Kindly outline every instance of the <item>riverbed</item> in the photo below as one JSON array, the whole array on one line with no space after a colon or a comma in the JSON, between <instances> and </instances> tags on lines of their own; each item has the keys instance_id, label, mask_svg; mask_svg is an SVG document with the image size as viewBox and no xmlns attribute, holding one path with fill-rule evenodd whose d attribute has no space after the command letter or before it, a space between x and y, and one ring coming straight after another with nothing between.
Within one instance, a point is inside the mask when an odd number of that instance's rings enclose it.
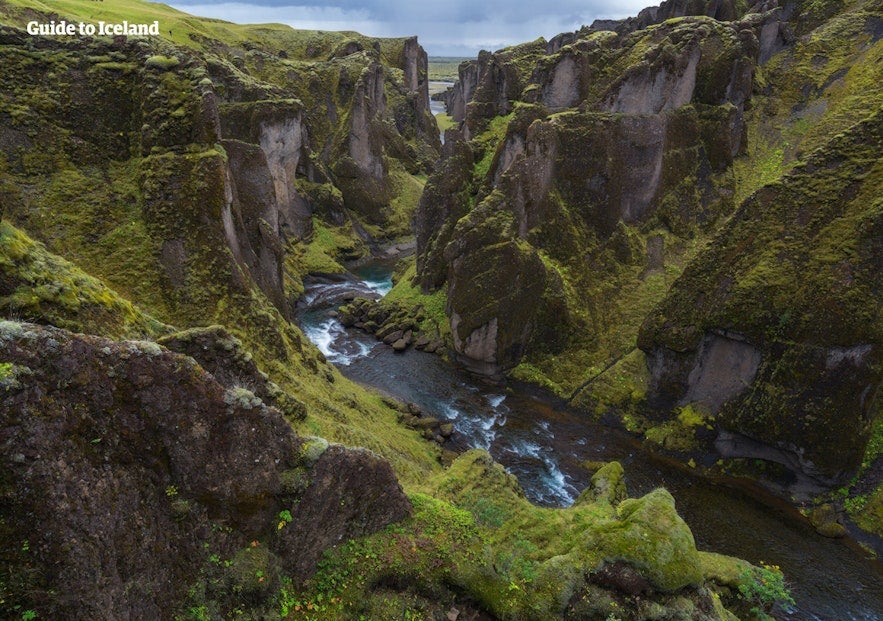
<instances>
[{"instance_id":1,"label":"riverbed","mask_svg":"<svg viewBox=\"0 0 883 621\"><path fill-rule=\"evenodd\" d=\"M340 301L357 295L381 297L392 287L389 265L371 264L356 270L357 282L309 282L304 299L309 301L299 320L305 333L349 379L418 405L430 415L453 423L456 430L447 447L457 451L476 447L486 449L517 478L531 501L543 506L569 506L588 483L592 473L582 465L586 462L618 460L624 465L629 495L637 496L663 485L675 496L678 511L692 529L698 548L781 566L798 604L792 611L778 615L781 619L830 621L883 619L883 564L872 560L851 541L822 538L793 507L740 480L711 481L696 475L682 465L649 453L632 436L588 421L527 390L480 384L434 355L412 350L400 354L360 330L347 330L329 313Z\"/></svg>"}]
</instances>

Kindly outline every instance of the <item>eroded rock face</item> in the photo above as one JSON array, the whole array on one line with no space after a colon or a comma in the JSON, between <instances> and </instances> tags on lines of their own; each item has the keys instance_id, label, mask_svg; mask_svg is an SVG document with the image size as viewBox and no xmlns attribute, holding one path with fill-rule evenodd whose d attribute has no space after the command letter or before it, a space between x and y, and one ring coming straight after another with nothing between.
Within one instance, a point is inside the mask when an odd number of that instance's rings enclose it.
<instances>
[{"instance_id":1,"label":"eroded rock face","mask_svg":"<svg viewBox=\"0 0 883 621\"><path fill-rule=\"evenodd\" d=\"M726 333L713 333L706 336L697 350L692 352L654 351L648 358L647 364L651 370L652 380L651 392L662 397L677 400L680 405L691 403L712 414L717 414L725 402L741 393L753 382L761 361L761 351L738 334Z\"/></svg>"},{"instance_id":2,"label":"eroded rock face","mask_svg":"<svg viewBox=\"0 0 883 621\"><path fill-rule=\"evenodd\" d=\"M384 88L384 67L378 63L372 63L361 72L355 85L346 138L340 143L336 160L332 166L332 171L341 190L346 207L366 216L372 223L382 223L386 220L383 211L393 196L393 189L387 161L384 155L384 117L386 110L387 100Z\"/></svg>"},{"instance_id":3,"label":"eroded rock face","mask_svg":"<svg viewBox=\"0 0 883 621\"><path fill-rule=\"evenodd\" d=\"M303 64L291 66L286 42L279 41L259 50L233 49L230 42L200 41L204 49L177 48L168 41L100 40L81 41L33 38L12 27L1 26L0 43L5 59L0 81L15 84L5 112L19 106L30 109L34 97L43 97L53 105L33 110L27 119L0 118L0 141L11 165L0 173L0 192L6 217L12 209L23 218L28 210L19 189L31 173L49 177L61 169L100 179L106 169L108 200L95 210L141 208L140 217L116 218L148 232L134 237L144 256L157 256L158 262L143 262L155 285L149 295L162 300L180 326L231 296L266 298L286 320L291 317L282 270L284 248L311 235L313 214L339 224L347 217L345 206L357 217L383 223L400 188L390 177L390 161L398 174L429 172L441 147L428 106L425 53L415 39L317 38L318 49L304 50ZM53 211L53 196L40 192L41 199L34 209ZM130 162L133 171L117 175L107 168ZM41 81L48 72L58 76L50 90ZM131 180L138 185L120 192L115 183ZM76 234L80 254L95 242L83 243ZM110 225L101 220L98 234L106 234ZM22 70L33 59L40 71ZM89 191L71 190L78 200ZM23 157L40 161L25 166Z\"/></svg>"},{"instance_id":4,"label":"eroded rock face","mask_svg":"<svg viewBox=\"0 0 883 621\"><path fill-rule=\"evenodd\" d=\"M417 263L421 286L424 291L433 290L443 285L447 277L448 268L444 256L444 250L453 237L455 225L469 210L469 195L472 183L473 153L465 141L456 138L456 134L451 133L452 140L447 140L444 147L444 158L440 164L439 171L428 180L420 199L415 217L415 230L418 251Z\"/></svg>"},{"instance_id":5,"label":"eroded rock face","mask_svg":"<svg viewBox=\"0 0 883 621\"><path fill-rule=\"evenodd\" d=\"M193 358L222 385L247 388L268 405L276 408L284 415L293 420L301 419L306 416L306 406L300 401L282 390L259 369L252 356L238 339L229 333L223 326L216 325L203 328L196 328L167 335L157 339L158 343L170 350Z\"/></svg>"},{"instance_id":6,"label":"eroded rock face","mask_svg":"<svg viewBox=\"0 0 883 621\"><path fill-rule=\"evenodd\" d=\"M297 438L280 414L247 389L223 387L189 357L174 354L151 342L118 342L27 324L0 322L2 456L0 511L4 562L15 568L8 577L15 593L27 593L30 601L17 602L45 618L138 619L173 618L211 553L228 559L241 549L262 545L285 572L301 580L311 574L322 551L335 542L367 534L408 515L410 506L387 463L370 453ZM279 529L279 513L289 509L293 521Z\"/></svg>"},{"instance_id":7,"label":"eroded rock face","mask_svg":"<svg viewBox=\"0 0 883 621\"><path fill-rule=\"evenodd\" d=\"M732 21L741 17L739 8L734 0L665 0L658 5L642 9L637 16L619 20L597 20L592 24L591 29L604 30L613 30L621 34L632 32L674 18L688 16L707 16L722 21Z\"/></svg>"},{"instance_id":8,"label":"eroded rock face","mask_svg":"<svg viewBox=\"0 0 883 621\"><path fill-rule=\"evenodd\" d=\"M881 120L879 112L835 138L776 184L765 187L744 202L710 247L695 260L640 329L638 344L648 355L652 378L651 398L666 403L697 402L715 412L721 430L717 448L727 456L760 458L780 462L796 474L795 490L806 492L841 485L857 467L879 411L879 389L881 381L880 271L883 257L879 236L883 222L877 209L862 197L868 185L880 182L872 172L880 161ZM788 231L788 243L778 242L780 231Z\"/></svg>"},{"instance_id":9,"label":"eroded rock face","mask_svg":"<svg viewBox=\"0 0 883 621\"><path fill-rule=\"evenodd\" d=\"M494 143L492 158L484 177L469 179L468 166L490 157L484 142L473 141L473 158L462 157L463 148L447 147L443 179L432 178L418 210L418 273L424 288L434 289L447 280L455 349L467 366L508 368L534 347L553 352L564 345L564 334L587 327L568 324L575 311L566 307L559 274L542 261L514 260L510 249L518 245L528 257L531 248L564 265L607 244L627 260L644 249L630 250L627 227L658 219L675 231L710 222L732 208L733 179L728 169L744 146L743 108L750 96L757 45L754 28L739 22L726 23L705 17L690 17L629 35L589 31L483 54L460 67L461 81L448 98L450 110L461 123L464 140L488 130L489 121L501 128L499 117L508 114L505 132ZM459 180L460 195L442 198L432 194L433 186ZM516 309L513 324L489 311L499 305ZM515 304L510 298L517 290L528 291ZM502 291L503 300L484 295L490 290ZM496 273L468 265L498 266ZM491 290L486 282L492 278L499 283ZM455 229L449 221L455 217L462 223Z\"/></svg>"}]
</instances>

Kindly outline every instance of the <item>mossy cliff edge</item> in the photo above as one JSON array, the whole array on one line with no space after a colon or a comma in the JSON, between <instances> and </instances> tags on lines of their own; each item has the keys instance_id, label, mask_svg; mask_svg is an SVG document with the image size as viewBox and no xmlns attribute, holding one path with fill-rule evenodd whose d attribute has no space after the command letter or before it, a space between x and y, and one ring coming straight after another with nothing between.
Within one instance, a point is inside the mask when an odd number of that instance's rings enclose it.
<instances>
[{"instance_id":1,"label":"mossy cliff edge","mask_svg":"<svg viewBox=\"0 0 883 621\"><path fill-rule=\"evenodd\" d=\"M397 414L384 401L345 380L288 320L307 271L340 269L339 259L363 253L362 240L403 233L438 150L437 132L427 109L425 56L415 39L373 40L354 34L299 33L279 26L236 26L130 0L117 3L68 2L51 14L42 3L18 0L0 4L0 216L0 310L10 321L0 322L0 418L5 431L0 486L0 605L19 618L286 618L448 618L454 608L490 618L733 618L725 607L750 614L737 595L739 586L759 584L757 570L738 560L698 551L669 494L661 489L641 499L624 499L620 467L609 465L574 509L552 510L530 506L513 480L484 453L469 453L443 471L436 446L397 424ZM20 27L33 18L100 19L160 14L169 33L160 39L46 39L27 35Z\"/></svg>"},{"instance_id":2,"label":"mossy cliff edge","mask_svg":"<svg viewBox=\"0 0 883 621\"><path fill-rule=\"evenodd\" d=\"M599 22L575 32L487 53L460 65L460 80L447 95L448 111L460 126L448 133L439 169L428 181L416 217L417 267L404 284L416 304L443 294L452 356L476 373L537 383L569 401L575 408L639 434L655 449L677 453L691 463L759 477L802 501L836 489L835 506L849 510L862 528L880 534L881 428L879 389L881 378L880 130L881 2L686 2L672 0L628 20Z\"/></svg>"}]
</instances>

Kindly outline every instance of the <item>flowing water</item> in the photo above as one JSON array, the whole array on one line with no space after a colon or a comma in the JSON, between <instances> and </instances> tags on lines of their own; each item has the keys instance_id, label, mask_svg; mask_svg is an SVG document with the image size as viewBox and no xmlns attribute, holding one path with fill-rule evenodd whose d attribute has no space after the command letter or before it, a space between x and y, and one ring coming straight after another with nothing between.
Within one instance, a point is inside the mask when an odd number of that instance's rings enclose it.
<instances>
[{"instance_id":1,"label":"flowing water","mask_svg":"<svg viewBox=\"0 0 883 621\"><path fill-rule=\"evenodd\" d=\"M846 541L821 538L790 505L733 481L715 483L695 475L680 465L646 452L633 437L585 420L525 390L483 385L444 363L438 356L411 350L400 354L361 331L344 329L328 312L335 305L356 295L381 297L391 288L390 269L383 265L369 265L355 272L360 281L308 283L305 299L310 301L300 318L303 331L347 377L405 401L417 403L428 414L454 423L455 432L447 447L456 450L477 447L486 449L518 479L531 501L544 506L568 506L589 482L590 472L581 465L586 461L620 460L625 469L629 494L637 496L663 485L675 496L678 510L694 532L698 548L737 556L755 563L764 562L779 565L789 581L797 604L794 610L779 615L782 619L835 621L883 619L883 566Z\"/></svg>"},{"instance_id":2,"label":"flowing water","mask_svg":"<svg viewBox=\"0 0 883 621\"><path fill-rule=\"evenodd\" d=\"M435 81L431 81L428 83L430 95L437 92L441 92L446 90L454 84L453 82ZM434 116L442 113L446 113L446 108L443 102L430 99L430 111ZM444 132L441 130L440 135L441 142L444 143Z\"/></svg>"}]
</instances>

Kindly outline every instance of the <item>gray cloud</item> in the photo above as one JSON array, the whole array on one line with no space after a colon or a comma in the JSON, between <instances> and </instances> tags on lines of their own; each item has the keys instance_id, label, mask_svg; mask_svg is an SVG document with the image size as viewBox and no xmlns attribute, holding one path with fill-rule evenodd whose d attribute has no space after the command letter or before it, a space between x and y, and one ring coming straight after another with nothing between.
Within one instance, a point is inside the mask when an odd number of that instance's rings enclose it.
<instances>
[{"instance_id":1,"label":"gray cloud","mask_svg":"<svg viewBox=\"0 0 883 621\"><path fill-rule=\"evenodd\" d=\"M242 23L279 22L288 24L295 28L330 30L354 30L370 36L417 36L430 55L475 56L479 49L497 49L510 45L573 30L598 18L620 18L635 14L652 0L514 0L449 0L442 3L417 0L334 0L325 3L314 0L240 0L236 2L212 2L208 0L173 0L167 3L185 12Z\"/></svg>"}]
</instances>

